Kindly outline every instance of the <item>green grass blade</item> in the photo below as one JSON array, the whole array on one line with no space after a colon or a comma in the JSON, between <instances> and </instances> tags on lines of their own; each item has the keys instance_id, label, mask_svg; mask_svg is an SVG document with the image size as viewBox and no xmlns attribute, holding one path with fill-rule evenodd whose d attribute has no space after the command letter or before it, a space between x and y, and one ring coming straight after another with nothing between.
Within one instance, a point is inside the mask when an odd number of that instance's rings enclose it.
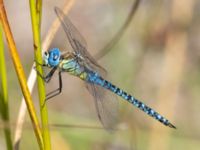
<instances>
[{"instance_id":1,"label":"green grass blade","mask_svg":"<svg viewBox=\"0 0 200 150\"><path fill-rule=\"evenodd\" d=\"M41 17L42 1L40 0L36 1L36 3L35 4L35 0L30 0L30 7L32 23L33 36L34 42L34 52L35 60L40 63L42 64L42 57L41 42L40 31ZM38 90L39 96L40 106L41 118L42 126L43 138L44 146L45 150L50 150L51 148L50 135L48 125L48 113L47 108L45 102L45 95L46 95L44 82L43 82L42 78L38 76L37 79ZM43 74L42 68L40 65L36 65L36 69L42 74Z\"/></svg>"},{"instance_id":2,"label":"green grass blade","mask_svg":"<svg viewBox=\"0 0 200 150\"><path fill-rule=\"evenodd\" d=\"M2 25L0 22L0 78L1 82L0 99L0 108L2 116L2 118L6 125L5 126L4 130L7 147L7 150L11 150L13 149L12 145L11 134L9 123L9 117L8 100L8 95L7 80L6 67L4 55L4 45L2 31Z\"/></svg>"}]
</instances>

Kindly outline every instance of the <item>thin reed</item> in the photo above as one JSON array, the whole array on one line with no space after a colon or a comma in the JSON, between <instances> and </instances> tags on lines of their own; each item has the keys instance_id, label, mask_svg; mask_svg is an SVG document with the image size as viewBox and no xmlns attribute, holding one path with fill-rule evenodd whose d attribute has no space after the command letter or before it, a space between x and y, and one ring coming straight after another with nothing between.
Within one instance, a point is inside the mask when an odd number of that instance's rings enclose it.
<instances>
[{"instance_id":1,"label":"thin reed","mask_svg":"<svg viewBox=\"0 0 200 150\"><path fill-rule=\"evenodd\" d=\"M41 24L42 6L42 2L43 1L39 0L35 2L35 0L31 0L29 1L30 5L30 9L32 24L33 35L34 57L36 62L39 62L37 63L36 64L36 70L41 74L43 74L42 66L38 64L42 64L42 59L41 40ZM37 76L37 83L40 106L40 110L42 129L42 133L44 145L45 150L50 150L51 148L50 135L48 127L47 129L48 123L48 113L45 101L45 97L46 93L45 90L45 86L43 80L40 76Z\"/></svg>"},{"instance_id":2,"label":"thin reed","mask_svg":"<svg viewBox=\"0 0 200 150\"><path fill-rule=\"evenodd\" d=\"M11 134L9 122L10 122L9 115L8 98L8 89L7 80L6 65L5 60L4 47L3 34L3 30L1 22L0 23L0 85L0 111L4 125L5 124L7 125L4 128L5 139L6 139L7 150L11 150L13 149L12 144Z\"/></svg>"}]
</instances>

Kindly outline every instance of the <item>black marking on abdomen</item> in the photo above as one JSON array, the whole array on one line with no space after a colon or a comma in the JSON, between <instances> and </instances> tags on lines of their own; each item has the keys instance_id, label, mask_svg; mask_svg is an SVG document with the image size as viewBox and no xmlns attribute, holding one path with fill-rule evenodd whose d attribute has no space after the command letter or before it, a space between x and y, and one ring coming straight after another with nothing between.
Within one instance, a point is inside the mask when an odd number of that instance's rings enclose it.
<instances>
[{"instance_id":1,"label":"black marking on abdomen","mask_svg":"<svg viewBox=\"0 0 200 150\"><path fill-rule=\"evenodd\" d=\"M98 79L99 79L98 83L96 83L102 86L107 89L108 89L119 96L126 100L130 103L137 107L138 108L143 111L150 116L161 122L163 124L172 128L176 128L175 126L170 123L167 119L162 116L154 110L143 103L132 96L126 93L126 92L119 88L114 85L108 81L103 79L104 78L99 77Z\"/></svg>"}]
</instances>

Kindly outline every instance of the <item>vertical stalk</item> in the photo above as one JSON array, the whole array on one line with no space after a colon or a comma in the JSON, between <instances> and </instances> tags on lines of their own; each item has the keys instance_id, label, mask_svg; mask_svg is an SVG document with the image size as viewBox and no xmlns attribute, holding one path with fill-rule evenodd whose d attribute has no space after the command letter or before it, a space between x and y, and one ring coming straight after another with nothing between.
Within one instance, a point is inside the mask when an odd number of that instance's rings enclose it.
<instances>
[{"instance_id":1,"label":"vertical stalk","mask_svg":"<svg viewBox=\"0 0 200 150\"><path fill-rule=\"evenodd\" d=\"M14 40L8 21L6 13L4 6L3 0L0 0L0 20L3 26L3 27L8 44L12 60L16 71L17 75L21 88L22 92L26 102L27 108L29 112L30 117L32 122L34 131L37 138L38 143L41 150L43 150L43 142L42 135L40 130L38 118L37 119L36 113L31 97L27 84L25 74L22 66L20 60L17 50Z\"/></svg>"},{"instance_id":2,"label":"vertical stalk","mask_svg":"<svg viewBox=\"0 0 200 150\"><path fill-rule=\"evenodd\" d=\"M6 141L7 149L7 150L11 150L13 149L12 144L10 128L9 121L9 117L8 100L8 95L7 80L6 67L4 55L4 46L2 30L2 25L0 22L0 72L1 88L0 95L1 93L0 100L0 109L3 121L4 121L5 125L4 132Z\"/></svg>"},{"instance_id":3,"label":"vertical stalk","mask_svg":"<svg viewBox=\"0 0 200 150\"><path fill-rule=\"evenodd\" d=\"M32 22L32 26L34 43L34 52L35 60L40 63L42 64L42 57L41 42L40 29L41 20L41 16L42 0L29 0L30 5L30 9ZM39 97L40 105L40 109L42 126L42 130L44 146L45 150L50 150L51 148L50 137L48 125L48 113L47 108L45 102L45 86L42 78L38 76L37 77L37 81ZM36 68L42 75L43 73L42 68L40 65L36 64Z\"/></svg>"}]
</instances>

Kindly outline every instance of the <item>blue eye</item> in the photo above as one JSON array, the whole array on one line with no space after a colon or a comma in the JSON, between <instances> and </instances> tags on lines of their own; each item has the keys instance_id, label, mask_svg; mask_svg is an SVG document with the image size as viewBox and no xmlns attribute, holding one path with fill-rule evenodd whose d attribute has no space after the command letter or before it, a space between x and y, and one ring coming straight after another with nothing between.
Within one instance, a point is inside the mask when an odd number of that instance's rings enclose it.
<instances>
[{"instance_id":1,"label":"blue eye","mask_svg":"<svg viewBox=\"0 0 200 150\"><path fill-rule=\"evenodd\" d=\"M50 66L54 67L58 65L60 60L60 50L58 48L54 48L49 51L49 56L48 61Z\"/></svg>"}]
</instances>

